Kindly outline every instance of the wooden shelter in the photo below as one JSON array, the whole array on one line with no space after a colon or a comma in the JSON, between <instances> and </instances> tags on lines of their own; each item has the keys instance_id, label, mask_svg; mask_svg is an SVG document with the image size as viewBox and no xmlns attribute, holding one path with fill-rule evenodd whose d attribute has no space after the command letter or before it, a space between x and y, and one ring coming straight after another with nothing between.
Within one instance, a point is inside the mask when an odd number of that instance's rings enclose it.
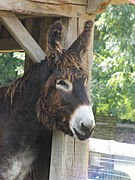
<instances>
[{"instance_id":1,"label":"wooden shelter","mask_svg":"<svg viewBox=\"0 0 135 180\"><path fill-rule=\"evenodd\" d=\"M0 52L25 51L26 55L25 66L25 71L32 62L39 62L45 58L46 42L46 37L48 26L58 19L61 19L65 28L66 39L64 37L63 45L66 47L70 45L76 38L83 28L85 21L89 19L94 19L96 14L102 12L106 8L109 3L115 4L120 3L128 3L128 0L0 0ZM42 169L40 168L38 175L35 179L46 180L87 180L88 150L88 141L82 142L78 140L65 135L62 133L54 130L52 137L50 137L48 148L48 154L46 160ZM91 41L88 54L87 55L87 65L89 72L91 72L91 68L93 45L93 31L91 37ZM88 93L90 96L90 78L88 84Z\"/></svg>"}]
</instances>

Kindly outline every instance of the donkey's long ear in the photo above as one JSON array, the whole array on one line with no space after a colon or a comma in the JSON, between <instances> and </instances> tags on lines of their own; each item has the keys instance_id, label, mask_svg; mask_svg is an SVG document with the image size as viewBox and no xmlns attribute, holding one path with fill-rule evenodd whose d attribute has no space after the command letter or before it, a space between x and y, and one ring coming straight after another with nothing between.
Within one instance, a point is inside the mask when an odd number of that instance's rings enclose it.
<instances>
[{"instance_id":1,"label":"donkey's long ear","mask_svg":"<svg viewBox=\"0 0 135 180\"><path fill-rule=\"evenodd\" d=\"M69 53L74 55L80 59L81 61L82 59L85 54L85 53L87 50L89 44L91 32L92 29L94 24L94 21L90 20L86 22L84 28L83 32L79 35L79 36L67 50L68 53L69 51Z\"/></svg>"},{"instance_id":2,"label":"donkey's long ear","mask_svg":"<svg viewBox=\"0 0 135 180\"><path fill-rule=\"evenodd\" d=\"M62 37L62 32L63 28L62 27L62 23L60 21L56 21L49 27L48 34L48 54L49 56L52 55L56 57L62 53L61 41Z\"/></svg>"}]
</instances>

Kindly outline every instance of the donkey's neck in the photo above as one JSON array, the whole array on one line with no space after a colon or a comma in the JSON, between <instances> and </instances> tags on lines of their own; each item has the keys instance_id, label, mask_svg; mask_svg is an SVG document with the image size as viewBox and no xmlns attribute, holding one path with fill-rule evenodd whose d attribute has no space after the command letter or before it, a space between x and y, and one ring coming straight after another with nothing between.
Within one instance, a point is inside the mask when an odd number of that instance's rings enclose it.
<instances>
[{"instance_id":1,"label":"donkey's neck","mask_svg":"<svg viewBox=\"0 0 135 180\"><path fill-rule=\"evenodd\" d=\"M33 67L33 72L28 75L27 74L28 78L29 79L25 80L25 87L23 87L27 89L24 89L24 98L29 98L25 100L27 101L25 102L30 102L30 100L35 101L37 100L35 99L39 97L46 82L51 73L50 68L49 69L47 61L43 62L42 62L39 64L32 65L36 67L34 69Z\"/></svg>"},{"instance_id":2,"label":"donkey's neck","mask_svg":"<svg viewBox=\"0 0 135 180\"><path fill-rule=\"evenodd\" d=\"M11 121L15 121L16 125L20 126L25 127L24 131L27 136L27 137L32 135L32 133L34 137L34 133L38 133L38 130L41 128L38 122L36 112L37 102L42 92L44 86L51 73L50 68L49 70L48 63L46 62L42 62L39 64L32 65L34 66L32 71L30 70L22 79L22 81L24 81L24 88L22 92L18 92L18 89L15 95L15 102L14 100L13 105L11 108L10 117Z\"/></svg>"},{"instance_id":3,"label":"donkey's neck","mask_svg":"<svg viewBox=\"0 0 135 180\"><path fill-rule=\"evenodd\" d=\"M42 91L42 89L48 78L51 73L46 62L42 62L41 64L37 64L37 68L35 64L35 66L32 72L26 72L31 74L26 74L20 81L18 85L17 89L15 89L15 92L12 104L9 108L8 110L9 114L8 117L8 121L11 125L8 127L11 129L12 139L14 139L14 142L8 140L11 145L11 146L8 144L13 150L17 148L16 146L16 142L20 141L20 143L21 147L23 143L24 148L36 141L36 136L41 132L42 132L44 127L38 122L36 114L36 105ZM20 92L21 80L24 81L24 88L22 92ZM4 112L5 116L5 120L7 118L6 116L7 112L8 111ZM23 78L26 78L25 81ZM9 138L11 137L6 137Z\"/></svg>"},{"instance_id":4,"label":"donkey's neck","mask_svg":"<svg viewBox=\"0 0 135 180\"><path fill-rule=\"evenodd\" d=\"M24 76L16 81L15 82L9 89L10 100L12 105L16 106L16 104L23 105L21 104L25 105L24 108L29 104L34 105L39 97L46 82L51 73L51 71L48 65L47 61L43 61L43 62L37 64L33 64L30 68L24 75Z\"/></svg>"}]
</instances>

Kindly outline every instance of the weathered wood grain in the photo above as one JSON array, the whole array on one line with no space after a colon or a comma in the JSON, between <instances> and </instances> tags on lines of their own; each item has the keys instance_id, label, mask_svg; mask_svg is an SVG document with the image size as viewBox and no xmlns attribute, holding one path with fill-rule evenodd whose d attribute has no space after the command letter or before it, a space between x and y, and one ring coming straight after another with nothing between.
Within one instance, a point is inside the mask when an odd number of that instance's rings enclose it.
<instances>
[{"instance_id":1,"label":"weathered wood grain","mask_svg":"<svg viewBox=\"0 0 135 180\"><path fill-rule=\"evenodd\" d=\"M7 15L0 16L1 19L3 23L8 30L14 38L22 48L29 56L34 62L40 62L40 61L45 59L45 55L46 56L44 52L36 42L30 34L18 19L14 14L10 13Z\"/></svg>"},{"instance_id":2,"label":"weathered wood grain","mask_svg":"<svg viewBox=\"0 0 135 180\"><path fill-rule=\"evenodd\" d=\"M127 0L93 0L95 1L91 0L88 0L87 9L87 13L90 14L95 14L102 13L106 8L109 4L118 4L129 3L129 1Z\"/></svg>"},{"instance_id":3,"label":"weathered wood grain","mask_svg":"<svg viewBox=\"0 0 135 180\"><path fill-rule=\"evenodd\" d=\"M110 140L115 139L116 131L116 124L118 119L117 118L117 117L106 116L101 114L100 116L100 114L95 116L96 122L96 126L94 130L93 136L94 138L105 139Z\"/></svg>"},{"instance_id":4,"label":"weathered wood grain","mask_svg":"<svg viewBox=\"0 0 135 180\"><path fill-rule=\"evenodd\" d=\"M74 4L67 4L63 3L59 4L51 4L47 3L35 2L25 0L21 1L23 0L1 0L0 3L0 10L3 11L9 11L14 13L23 15L23 14L27 15L38 16L48 16L46 15L53 16L57 16L74 17L78 17L86 15L86 6L82 6Z\"/></svg>"},{"instance_id":5,"label":"weathered wood grain","mask_svg":"<svg viewBox=\"0 0 135 180\"><path fill-rule=\"evenodd\" d=\"M29 0L27 1L38 2L44 3L57 4L72 4L81 5L85 5L86 7L87 3L87 0Z\"/></svg>"},{"instance_id":6,"label":"weathered wood grain","mask_svg":"<svg viewBox=\"0 0 135 180\"><path fill-rule=\"evenodd\" d=\"M111 0L111 4L120 4L129 3L129 0Z\"/></svg>"},{"instance_id":7,"label":"weathered wood grain","mask_svg":"<svg viewBox=\"0 0 135 180\"><path fill-rule=\"evenodd\" d=\"M127 0L88 0L88 3L87 0L62 0L37 0L1 0L0 3L0 11L5 11L3 12L9 11L17 14L21 17L25 18L33 16L55 16L74 17L83 17L87 20L90 16L91 15L103 12L106 7L109 3L114 4L129 3L129 1ZM130 0L130 2L134 2L131 0Z\"/></svg>"},{"instance_id":8,"label":"weathered wood grain","mask_svg":"<svg viewBox=\"0 0 135 180\"><path fill-rule=\"evenodd\" d=\"M87 13L91 14L95 14L103 12L111 1L109 0L93 0L95 1L91 0L88 0Z\"/></svg>"}]
</instances>

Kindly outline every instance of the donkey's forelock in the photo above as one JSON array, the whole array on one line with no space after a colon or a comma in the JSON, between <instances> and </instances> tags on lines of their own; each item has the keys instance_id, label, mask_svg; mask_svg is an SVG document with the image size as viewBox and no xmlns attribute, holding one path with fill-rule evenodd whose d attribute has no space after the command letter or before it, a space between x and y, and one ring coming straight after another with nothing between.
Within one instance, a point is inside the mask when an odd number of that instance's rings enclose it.
<instances>
[{"instance_id":1,"label":"donkey's forelock","mask_svg":"<svg viewBox=\"0 0 135 180\"><path fill-rule=\"evenodd\" d=\"M84 77L88 78L88 74L89 74L87 70L87 67L79 61L78 62L78 58L76 56L69 52L63 52L56 64L56 66L60 71L62 75L66 78L67 78L72 81L75 79L83 78Z\"/></svg>"}]
</instances>

